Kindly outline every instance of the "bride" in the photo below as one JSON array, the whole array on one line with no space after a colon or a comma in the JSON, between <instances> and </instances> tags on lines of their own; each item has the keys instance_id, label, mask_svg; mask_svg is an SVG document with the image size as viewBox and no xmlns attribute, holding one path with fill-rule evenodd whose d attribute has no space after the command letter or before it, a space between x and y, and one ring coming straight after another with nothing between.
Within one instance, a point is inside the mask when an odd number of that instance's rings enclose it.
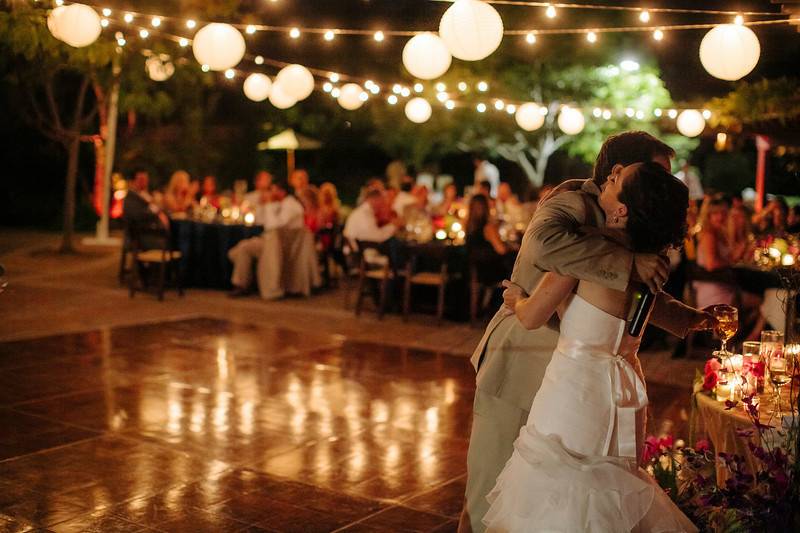
<instances>
[{"instance_id":1,"label":"bride","mask_svg":"<svg viewBox=\"0 0 800 533\"><path fill-rule=\"evenodd\" d=\"M621 292L548 272L528 298L513 284L504 292L504 301L528 330L543 326L557 311L561 320L559 340L527 419L514 445L513 453L488 497L490 507L483 520L490 532L628 532L693 532L698 530L638 464L643 444L647 398L643 376L637 355L639 340L628 335L626 318L633 291ZM615 166L598 200L606 216L606 236L625 240L635 252L657 253L683 243L689 192L681 182L656 163L639 163L627 166Z\"/></svg>"}]
</instances>

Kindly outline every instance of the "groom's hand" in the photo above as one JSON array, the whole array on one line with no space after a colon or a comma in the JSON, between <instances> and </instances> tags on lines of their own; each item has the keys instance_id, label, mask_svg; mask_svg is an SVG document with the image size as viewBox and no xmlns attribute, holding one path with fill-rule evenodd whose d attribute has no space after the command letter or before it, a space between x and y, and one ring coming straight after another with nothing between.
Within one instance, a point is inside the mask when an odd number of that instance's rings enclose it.
<instances>
[{"instance_id":1,"label":"groom's hand","mask_svg":"<svg viewBox=\"0 0 800 533\"><path fill-rule=\"evenodd\" d=\"M667 281L669 274L669 263L667 259L656 254L637 254L634 255L634 279L642 282L646 284L651 292L656 294L661 291L663 284Z\"/></svg>"},{"instance_id":2,"label":"groom's hand","mask_svg":"<svg viewBox=\"0 0 800 533\"><path fill-rule=\"evenodd\" d=\"M503 280L502 285L505 289L503 293L503 299L504 303L503 308L504 312L509 315L515 313L515 304L521 299L527 296L527 295L520 286L508 280Z\"/></svg>"},{"instance_id":3,"label":"groom's hand","mask_svg":"<svg viewBox=\"0 0 800 533\"><path fill-rule=\"evenodd\" d=\"M717 321L711 311L714 305L703 308L702 310L697 310L695 316L689 326L693 330L709 330L714 328Z\"/></svg>"}]
</instances>

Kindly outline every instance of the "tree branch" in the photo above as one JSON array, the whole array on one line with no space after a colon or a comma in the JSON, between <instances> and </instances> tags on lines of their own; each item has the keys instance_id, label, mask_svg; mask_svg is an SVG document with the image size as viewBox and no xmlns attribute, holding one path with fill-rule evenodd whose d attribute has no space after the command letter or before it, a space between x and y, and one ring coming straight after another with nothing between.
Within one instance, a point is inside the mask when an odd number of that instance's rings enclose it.
<instances>
[{"instance_id":1,"label":"tree branch","mask_svg":"<svg viewBox=\"0 0 800 533\"><path fill-rule=\"evenodd\" d=\"M50 74L47 78L44 84L46 98L52 117L52 121L55 125L55 129L63 130L63 127L60 116L57 103L54 95L52 86L54 75Z\"/></svg>"}]
</instances>

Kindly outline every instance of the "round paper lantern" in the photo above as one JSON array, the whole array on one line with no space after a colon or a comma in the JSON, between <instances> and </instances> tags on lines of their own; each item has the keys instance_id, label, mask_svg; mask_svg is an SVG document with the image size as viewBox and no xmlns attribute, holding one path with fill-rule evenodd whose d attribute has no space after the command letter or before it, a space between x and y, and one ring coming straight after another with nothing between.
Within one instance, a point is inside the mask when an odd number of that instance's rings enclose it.
<instances>
[{"instance_id":1,"label":"round paper lantern","mask_svg":"<svg viewBox=\"0 0 800 533\"><path fill-rule=\"evenodd\" d=\"M430 103L422 97L416 97L407 102L404 109L406 117L411 121L415 123L424 123L429 119L432 113L432 109Z\"/></svg>"},{"instance_id":2,"label":"round paper lantern","mask_svg":"<svg viewBox=\"0 0 800 533\"><path fill-rule=\"evenodd\" d=\"M299 101L308 97L314 91L314 78L310 71L304 66L297 64L291 64L280 70L276 77L276 83L280 83L285 92Z\"/></svg>"},{"instance_id":3,"label":"round paper lantern","mask_svg":"<svg viewBox=\"0 0 800 533\"><path fill-rule=\"evenodd\" d=\"M62 41L74 47L85 47L95 42L102 32L102 27L100 22L100 18L93 8L83 4L71 4L55 18L57 37Z\"/></svg>"},{"instance_id":4,"label":"round paper lantern","mask_svg":"<svg viewBox=\"0 0 800 533\"><path fill-rule=\"evenodd\" d=\"M361 97L361 95L364 91L360 85L353 83L348 83L341 87L340 93L337 99L338 103L346 110L354 110L360 108L364 102Z\"/></svg>"},{"instance_id":5,"label":"round paper lantern","mask_svg":"<svg viewBox=\"0 0 800 533\"><path fill-rule=\"evenodd\" d=\"M167 80L174 74L175 68L168 54L161 54L159 55L152 55L145 60L145 68L148 74L151 79L158 82Z\"/></svg>"},{"instance_id":6,"label":"round paper lantern","mask_svg":"<svg viewBox=\"0 0 800 533\"><path fill-rule=\"evenodd\" d=\"M272 84L268 76L260 73L253 73L246 78L243 85L243 90L246 97L255 102L260 102L266 99L269 95Z\"/></svg>"},{"instance_id":7,"label":"round paper lantern","mask_svg":"<svg viewBox=\"0 0 800 533\"><path fill-rule=\"evenodd\" d=\"M297 103L297 100L286 92L282 85L276 82L271 85L268 98L271 104L277 108L282 109L288 109Z\"/></svg>"},{"instance_id":8,"label":"round paper lantern","mask_svg":"<svg viewBox=\"0 0 800 533\"><path fill-rule=\"evenodd\" d=\"M491 5L479 0L456 0L445 12L440 21L439 34L452 55L459 59L470 61L480 60L486 58L497 49L503 39L503 23L499 14Z\"/></svg>"},{"instance_id":9,"label":"round paper lantern","mask_svg":"<svg viewBox=\"0 0 800 533\"><path fill-rule=\"evenodd\" d=\"M558 123L559 128L567 135L574 135L579 133L584 129L585 121L583 114L577 109L568 107L564 107L559 114Z\"/></svg>"},{"instance_id":10,"label":"round paper lantern","mask_svg":"<svg viewBox=\"0 0 800 533\"><path fill-rule=\"evenodd\" d=\"M245 54L245 40L239 31L231 25L222 23L210 23L199 30L194 37L192 45L194 56L200 64L207 65L210 70L223 71L233 67L239 63Z\"/></svg>"},{"instance_id":11,"label":"round paper lantern","mask_svg":"<svg viewBox=\"0 0 800 533\"><path fill-rule=\"evenodd\" d=\"M59 29L59 24L60 16L67 10L67 6L62 5L54 8L48 16L47 21L47 26L52 35L57 39L61 40Z\"/></svg>"},{"instance_id":12,"label":"round paper lantern","mask_svg":"<svg viewBox=\"0 0 800 533\"><path fill-rule=\"evenodd\" d=\"M405 68L414 76L421 79L434 79L444 74L448 69L452 60L450 52L442 39L430 32L426 32L414 36L407 42L403 50L402 58Z\"/></svg>"},{"instance_id":13,"label":"round paper lantern","mask_svg":"<svg viewBox=\"0 0 800 533\"><path fill-rule=\"evenodd\" d=\"M701 134L705 128L706 122L701 113L696 110L685 110L678 115L676 123L677 128L680 133L688 137L695 137Z\"/></svg>"},{"instance_id":14,"label":"round paper lantern","mask_svg":"<svg viewBox=\"0 0 800 533\"><path fill-rule=\"evenodd\" d=\"M515 114L515 119L517 123L523 130L530 131L538 130L544 123L545 117L540 106L538 104L529 102L521 105L517 110Z\"/></svg>"},{"instance_id":15,"label":"round paper lantern","mask_svg":"<svg viewBox=\"0 0 800 533\"><path fill-rule=\"evenodd\" d=\"M700 60L705 69L714 77L725 80L734 81L743 77L753 70L758 62L760 55L760 43L754 32L746 26L734 24L724 24L713 27L703 38L699 50Z\"/></svg>"}]
</instances>

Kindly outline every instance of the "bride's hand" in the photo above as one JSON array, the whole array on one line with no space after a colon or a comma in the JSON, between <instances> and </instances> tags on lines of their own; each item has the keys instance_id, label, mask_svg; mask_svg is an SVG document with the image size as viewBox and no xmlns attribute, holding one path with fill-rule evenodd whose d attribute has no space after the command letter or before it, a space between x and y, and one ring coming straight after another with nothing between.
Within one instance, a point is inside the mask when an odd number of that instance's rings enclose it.
<instances>
[{"instance_id":1,"label":"bride's hand","mask_svg":"<svg viewBox=\"0 0 800 533\"><path fill-rule=\"evenodd\" d=\"M507 314L515 314L515 307L517 302L526 296L525 292L517 285L508 280L504 280L501 285L506 288L503 293L504 309Z\"/></svg>"}]
</instances>

